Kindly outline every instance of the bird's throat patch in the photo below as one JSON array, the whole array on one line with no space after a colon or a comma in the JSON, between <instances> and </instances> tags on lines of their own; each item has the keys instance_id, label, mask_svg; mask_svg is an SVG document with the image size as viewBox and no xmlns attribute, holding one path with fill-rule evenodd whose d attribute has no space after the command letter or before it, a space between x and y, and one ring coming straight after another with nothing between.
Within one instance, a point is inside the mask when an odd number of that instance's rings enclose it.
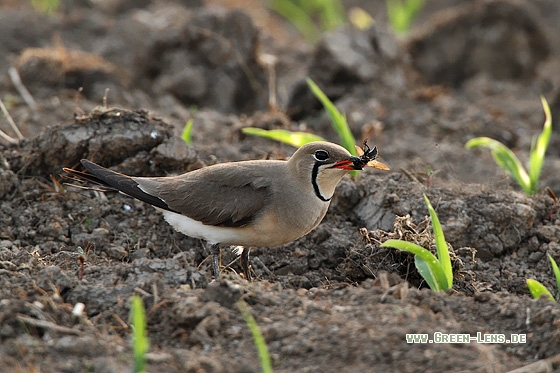
<instances>
[{"instance_id":1,"label":"bird's throat patch","mask_svg":"<svg viewBox=\"0 0 560 373\"><path fill-rule=\"evenodd\" d=\"M317 161L314 165L312 171L311 180L312 178L312 183L316 196L321 200L325 202L329 202L331 200L332 196L328 198L325 198L322 194L317 181L318 177L319 171L320 166L324 165L327 163Z\"/></svg>"}]
</instances>

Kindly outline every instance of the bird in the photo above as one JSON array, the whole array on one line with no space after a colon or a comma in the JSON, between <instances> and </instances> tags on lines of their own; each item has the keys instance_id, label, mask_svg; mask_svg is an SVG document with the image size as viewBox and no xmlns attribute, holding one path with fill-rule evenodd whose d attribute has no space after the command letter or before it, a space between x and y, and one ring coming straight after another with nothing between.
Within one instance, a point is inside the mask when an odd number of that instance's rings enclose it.
<instances>
[{"instance_id":1,"label":"bird","mask_svg":"<svg viewBox=\"0 0 560 373\"><path fill-rule=\"evenodd\" d=\"M176 230L188 236L205 240L211 247L211 262L213 275L216 279L220 276L219 261L221 245L242 246L240 263L246 279L251 280L249 268L249 247L271 247L286 244L306 235L323 220L338 184L349 171L360 170L366 165L385 170L390 168L375 159L378 150L362 152L360 157L354 156L342 146L328 142L322 141L309 143L301 147L287 160L250 160L216 164L175 176L157 177L146 177L130 176L108 169L86 159L80 161L89 173L63 168L68 174L107 186L151 205L162 212L164 219Z\"/></svg>"}]
</instances>

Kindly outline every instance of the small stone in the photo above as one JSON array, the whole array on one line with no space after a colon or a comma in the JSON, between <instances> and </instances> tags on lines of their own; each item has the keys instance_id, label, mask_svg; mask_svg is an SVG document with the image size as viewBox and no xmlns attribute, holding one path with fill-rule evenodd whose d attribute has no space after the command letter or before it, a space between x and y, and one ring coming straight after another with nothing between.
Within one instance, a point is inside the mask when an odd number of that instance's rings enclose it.
<instances>
[{"instance_id":1,"label":"small stone","mask_svg":"<svg viewBox=\"0 0 560 373\"><path fill-rule=\"evenodd\" d=\"M128 253L126 249L122 246L118 245L111 245L105 250L108 256L114 259L121 260L127 257Z\"/></svg>"},{"instance_id":2,"label":"small stone","mask_svg":"<svg viewBox=\"0 0 560 373\"><path fill-rule=\"evenodd\" d=\"M12 241L8 240L1 240L0 243L0 247L5 248L11 248L13 245Z\"/></svg>"},{"instance_id":3,"label":"small stone","mask_svg":"<svg viewBox=\"0 0 560 373\"><path fill-rule=\"evenodd\" d=\"M103 228L97 228L92 231L92 235L98 237L106 237L108 236L110 232L107 229Z\"/></svg>"},{"instance_id":4,"label":"small stone","mask_svg":"<svg viewBox=\"0 0 560 373\"><path fill-rule=\"evenodd\" d=\"M132 261L143 258L147 257L149 253L149 249L145 248L141 248L131 253L131 259Z\"/></svg>"},{"instance_id":5,"label":"small stone","mask_svg":"<svg viewBox=\"0 0 560 373\"><path fill-rule=\"evenodd\" d=\"M220 279L217 281L215 281L209 284L206 290L205 296L207 300L211 301L215 301L223 306L230 308L241 298L243 291L239 285L235 284L230 281L224 279Z\"/></svg>"}]
</instances>

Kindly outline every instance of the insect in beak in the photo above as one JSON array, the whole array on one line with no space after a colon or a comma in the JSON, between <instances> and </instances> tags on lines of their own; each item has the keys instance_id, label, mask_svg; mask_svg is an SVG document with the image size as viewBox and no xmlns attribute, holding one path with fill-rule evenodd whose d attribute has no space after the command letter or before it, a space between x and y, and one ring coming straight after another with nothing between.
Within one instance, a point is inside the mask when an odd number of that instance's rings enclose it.
<instances>
[{"instance_id":1,"label":"insect in beak","mask_svg":"<svg viewBox=\"0 0 560 373\"><path fill-rule=\"evenodd\" d=\"M363 167L367 166L375 168L382 170L389 170L389 167L383 163L375 160L378 154L377 148L375 146L372 150L367 144L367 139L363 144L363 149L357 146L356 145L356 150L359 157L353 156L351 159L353 163L354 169L359 170L363 169Z\"/></svg>"}]
</instances>

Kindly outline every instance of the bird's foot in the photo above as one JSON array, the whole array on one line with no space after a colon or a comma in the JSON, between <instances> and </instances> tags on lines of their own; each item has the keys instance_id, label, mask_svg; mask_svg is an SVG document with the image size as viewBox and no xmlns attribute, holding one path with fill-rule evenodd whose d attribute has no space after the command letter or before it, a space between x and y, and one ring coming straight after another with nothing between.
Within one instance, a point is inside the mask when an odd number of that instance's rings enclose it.
<instances>
[{"instance_id":1,"label":"bird's foot","mask_svg":"<svg viewBox=\"0 0 560 373\"><path fill-rule=\"evenodd\" d=\"M220 274L219 263L219 262L221 251L219 244L212 244L211 249L211 254L212 268L213 274L215 279L218 279Z\"/></svg>"}]
</instances>

